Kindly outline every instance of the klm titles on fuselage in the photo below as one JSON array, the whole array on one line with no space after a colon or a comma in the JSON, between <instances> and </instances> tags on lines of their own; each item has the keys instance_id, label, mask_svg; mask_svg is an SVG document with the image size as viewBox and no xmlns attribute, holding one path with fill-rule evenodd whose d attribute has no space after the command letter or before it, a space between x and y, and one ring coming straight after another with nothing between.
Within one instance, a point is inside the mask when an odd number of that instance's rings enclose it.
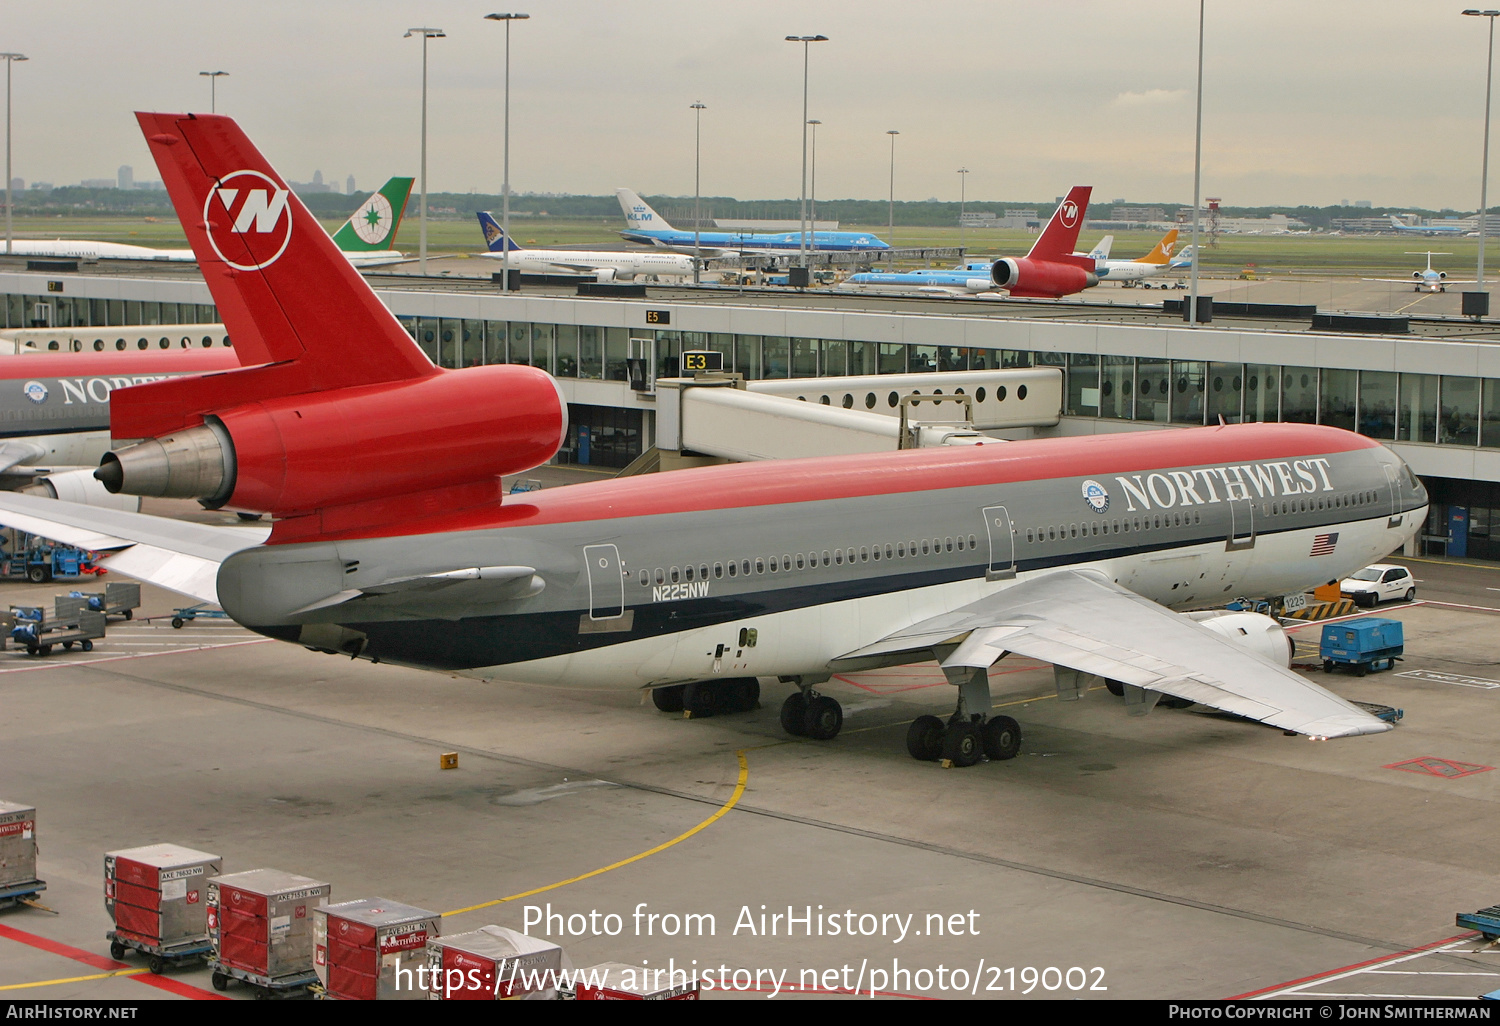
<instances>
[{"instance_id":1,"label":"klm titles on fuselage","mask_svg":"<svg viewBox=\"0 0 1500 1026\"><path fill-rule=\"evenodd\" d=\"M1127 504L1127 512L1266 498L1274 498L1334 490L1329 474L1330 461L1324 458L1220 466L1187 471L1175 470L1115 477ZM1087 486L1096 482L1085 482L1085 496L1091 508L1102 514L1108 507L1108 496L1089 496Z\"/></svg>"},{"instance_id":2,"label":"klm titles on fuselage","mask_svg":"<svg viewBox=\"0 0 1500 1026\"><path fill-rule=\"evenodd\" d=\"M50 379L63 399L62 405L87 404L107 404L112 390L166 379L174 375L124 375L118 376L65 379ZM23 394L32 402L38 404L45 403L54 392L43 381L33 380L25 383L22 387Z\"/></svg>"}]
</instances>

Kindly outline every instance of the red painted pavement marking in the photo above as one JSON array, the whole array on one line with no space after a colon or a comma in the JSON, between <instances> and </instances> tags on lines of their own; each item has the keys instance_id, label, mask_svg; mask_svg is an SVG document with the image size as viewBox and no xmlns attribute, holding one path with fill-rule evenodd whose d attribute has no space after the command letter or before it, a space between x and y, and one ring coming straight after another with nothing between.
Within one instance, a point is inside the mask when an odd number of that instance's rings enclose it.
<instances>
[{"instance_id":1,"label":"red painted pavement marking","mask_svg":"<svg viewBox=\"0 0 1500 1026\"><path fill-rule=\"evenodd\" d=\"M1495 767L1468 763L1428 756L1424 756L1383 766L1383 768L1453 779L1493 770Z\"/></svg>"},{"instance_id":2,"label":"red painted pavement marking","mask_svg":"<svg viewBox=\"0 0 1500 1026\"><path fill-rule=\"evenodd\" d=\"M1470 932L1411 948L1403 951L1334 969L1328 970L1305 977L1262 988L1230 997L1225 1000L1243 1000L1273 991L1309 983L1328 977L1378 964L1385 963L1441 946L1479 936L1476 932Z\"/></svg>"},{"instance_id":3,"label":"red painted pavement marking","mask_svg":"<svg viewBox=\"0 0 1500 1026\"><path fill-rule=\"evenodd\" d=\"M0 925L0 938L5 938L106 971L132 968L129 964L118 961L4 925ZM123 977L185 997L197 999L229 1000L214 993L167 977L149 973L143 973L135 976Z\"/></svg>"}]
</instances>

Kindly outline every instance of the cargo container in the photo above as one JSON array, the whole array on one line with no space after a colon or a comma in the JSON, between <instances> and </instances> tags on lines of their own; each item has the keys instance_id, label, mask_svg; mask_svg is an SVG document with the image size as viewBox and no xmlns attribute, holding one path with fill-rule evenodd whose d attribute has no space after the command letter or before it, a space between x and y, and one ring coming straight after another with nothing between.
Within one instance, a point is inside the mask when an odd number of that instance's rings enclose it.
<instances>
[{"instance_id":1,"label":"cargo container","mask_svg":"<svg viewBox=\"0 0 1500 1026\"><path fill-rule=\"evenodd\" d=\"M0 799L0 907L15 904L45 890L45 882L37 878L36 810L34 806Z\"/></svg>"},{"instance_id":2,"label":"cargo container","mask_svg":"<svg viewBox=\"0 0 1500 1026\"><path fill-rule=\"evenodd\" d=\"M1325 672L1331 673L1336 665L1349 667L1356 675L1362 676L1384 663L1384 668L1391 669L1404 653L1404 633L1401 621L1385 618L1363 617L1356 619L1323 626L1320 642L1320 654Z\"/></svg>"},{"instance_id":3,"label":"cargo container","mask_svg":"<svg viewBox=\"0 0 1500 1026\"><path fill-rule=\"evenodd\" d=\"M207 924L211 949L209 958L215 989L224 990L229 978L237 978L272 990L304 986L313 982L313 910L329 903L331 884L274 869L260 869L216 877L207 883Z\"/></svg>"},{"instance_id":4,"label":"cargo container","mask_svg":"<svg viewBox=\"0 0 1500 1026\"><path fill-rule=\"evenodd\" d=\"M112 852L105 855L105 906L117 928L109 933L112 958L121 959L129 948L152 954L151 969L160 972L160 961L208 952L206 889L208 881L222 872L222 860L219 856L171 844L160 844Z\"/></svg>"},{"instance_id":5,"label":"cargo container","mask_svg":"<svg viewBox=\"0 0 1500 1026\"><path fill-rule=\"evenodd\" d=\"M679 983L674 986L667 971L618 963L604 963L578 972L576 978L578 982L573 994L577 1000L700 1000L698 981L685 979L679 970Z\"/></svg>"},{"instance_id":6,"label":"cargo container","mask_svg":"<svg viewBox=\"0 0 1500 1026\"><path fill-rule=\"evenodd\" d=\"M438 913L375 897L314 908L314 969L328 998L359 1000L401 1000L424 999L428 996L417 969L426 966L426 943L441 934L441 920Z\"/></svg>"},{"instance_id":7,"label":"cargo container","mask_svg":"<svg viewBox=\"0 0 1500 1026\"><path fill-rule=\"evenodd\" d=\"M554 999L558 997L559 976L572 967L561 947L551 942L499 926L485 926L475 931L428 940L427 963L431 985L429 997L434 1000Z\"/></svg>"}]
</instances>

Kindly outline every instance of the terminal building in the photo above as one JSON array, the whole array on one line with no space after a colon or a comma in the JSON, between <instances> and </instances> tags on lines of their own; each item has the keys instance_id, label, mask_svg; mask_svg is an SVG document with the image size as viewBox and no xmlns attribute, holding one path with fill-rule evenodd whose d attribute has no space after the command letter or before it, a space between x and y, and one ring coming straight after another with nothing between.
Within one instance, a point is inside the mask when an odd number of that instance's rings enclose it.
<instances>
[{"instance_id":1,"label":"terminal building","mask_svg":"<svg viewBox=\"0 0 1500 1026\"><path fill-rule=\"evenodd\" d=\"M1103 306L1060 318L1060 307L1013 303L869 303L861 297L669 290L643 299L533 292L505 295L487 280L418 280L395 286L391 276L376 281L377 292L433 361L448 369L503 362L531 364L554 374L569 404L570 432L557 461L622 469L656 444L656 393L632 368L649 367L651 377L675 377L683 350L714 350L745 379L810 379L829 377L1042 367L1063 371L1062 407L1057 425L993 432L1007 438L1085 434L1249 422L1321 423L1359 432L1388 444L1422 476L1435 502L1420 543L1424 552L1500 561L1500 344L1446 338L1276 330L1244 320L1193 328L1165 316L1105 315ZM52 327L74 349L104 350L204 344L204 340L172 332L170 326L213 323L218 316L202 280L143 271L139 276L0 272L5 328ZM153 331L110 332L118 326L155 326Z\"/></svg>"}]
</instances>

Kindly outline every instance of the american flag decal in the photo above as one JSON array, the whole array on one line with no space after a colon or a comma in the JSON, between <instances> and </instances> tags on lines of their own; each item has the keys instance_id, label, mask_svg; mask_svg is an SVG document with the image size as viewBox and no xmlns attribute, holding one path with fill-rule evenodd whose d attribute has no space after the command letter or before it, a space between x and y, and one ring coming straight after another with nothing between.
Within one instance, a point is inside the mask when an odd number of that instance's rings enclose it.
<instances>
[{"instance_id":1,"label":"american flag decal","mask_svg":"<svg viewBox=\"0 0 1500 1026\"><path fill-rule=\"evenodd\" d=\"M1334 552L1339 537L1338 533L1316 534L1311 547L1310 556L1317 556L1330 554Z\"/></svg>"}]
</instances>

